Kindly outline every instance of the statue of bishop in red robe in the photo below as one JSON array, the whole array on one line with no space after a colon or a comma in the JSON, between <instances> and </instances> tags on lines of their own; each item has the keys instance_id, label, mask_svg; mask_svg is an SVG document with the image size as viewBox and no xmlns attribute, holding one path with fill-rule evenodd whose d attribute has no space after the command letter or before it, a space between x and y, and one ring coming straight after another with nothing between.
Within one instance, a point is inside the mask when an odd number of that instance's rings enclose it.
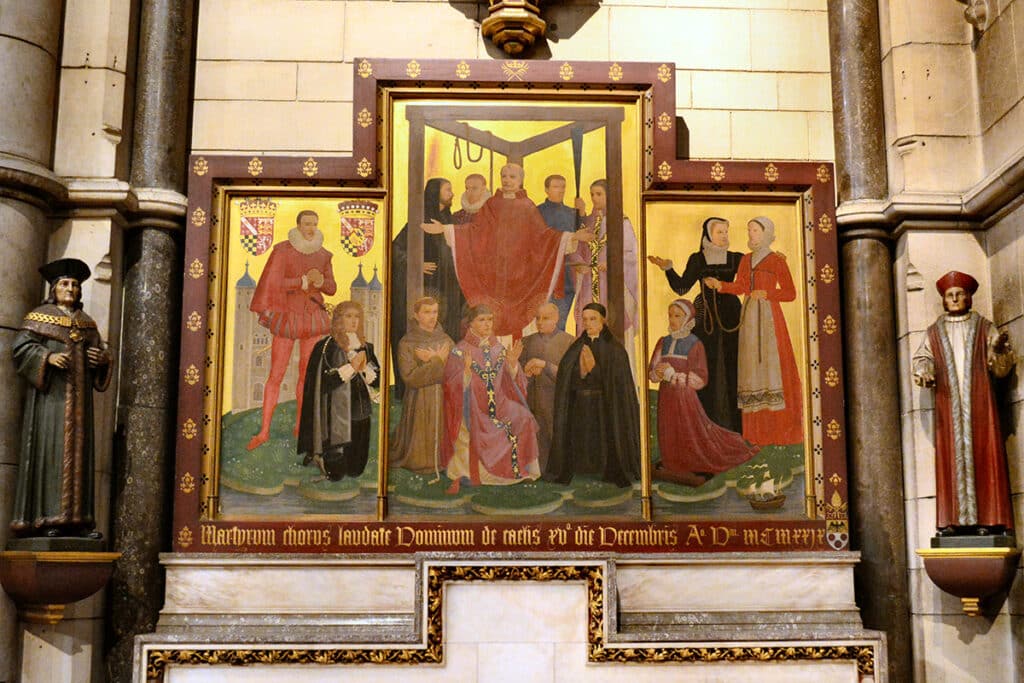
<instances>
[{"instance_id":1,"label":"statue of bishop in red robe","mask_svg":"<svg viewBox=\"0 0 1024 683\"><path fill-rule=\"evenodd\" d=\"M999 424L999 417L990 376L1005 377L1012 369L1016 360L1005 332L1001 334L991 322L971 310L973 296L979 283L968 274L951 271L937 281L937 289L942 296L945 314L929 327L924 340L913 357L914 382L923 387L934 387L935 463L937 527L940 535L1008 532L1013 526L1005 448Z\"/></svg>"}]
</instances>

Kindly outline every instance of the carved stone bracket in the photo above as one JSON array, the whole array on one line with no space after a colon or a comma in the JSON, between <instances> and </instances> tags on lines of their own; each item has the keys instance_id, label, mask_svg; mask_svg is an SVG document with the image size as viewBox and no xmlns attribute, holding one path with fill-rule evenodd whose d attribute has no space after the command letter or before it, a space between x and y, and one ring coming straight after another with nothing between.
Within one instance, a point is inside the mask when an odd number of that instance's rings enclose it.
<instances>
[{"instance_id":1,"label":"carved stone bracket","mask_svg":"<svg viewBox=\"0 0 1024 683\"><path fill-rule=\"evenodd\" d=\"M966 5L964 12L964 19L980 33L984 32L988 28L992 14L989 0L956 0Z\"/></svg>"},{"instance_id":2,"label":"carved stone bracket","mask_svg":"<svg viewBox=\"0 0 1024 683\"><path fill-rule=\"evenodd\" d=\"M539 15L540 0L535 4L526 0L490 0L490 15L481 23L481 31L484 38L489 38L509 55L519 55L533 46L537 38L544 37L547 25Z\"/></svg>"}]
</instances>

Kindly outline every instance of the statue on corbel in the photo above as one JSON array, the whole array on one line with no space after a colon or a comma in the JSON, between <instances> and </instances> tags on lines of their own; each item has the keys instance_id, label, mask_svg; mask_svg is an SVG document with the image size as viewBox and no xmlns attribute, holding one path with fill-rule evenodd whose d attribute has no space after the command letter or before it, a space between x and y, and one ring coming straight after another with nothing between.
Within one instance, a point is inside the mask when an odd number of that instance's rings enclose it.
<instances>
[{"instance_id":1,"label":"statue on corbel","mask_svg":"<svg viewBox=\"0 0 1024 683\"><path fill-rule=\"evenodd\" d=\"M1015 546L1006 454L992 380L1008 376L1017 362L1007 334L972 309L972 299L980 284L971 275L953 270L935 282L943 301L944 313L930 327L913 357L913 380L920 387L934 389L934 426L937 533L929 549L920 549L928 575L940 588L961 598L966 613L973 615L980 613L980 600L1009 587L1020 552Z\"/></svg>"}]
</instances>

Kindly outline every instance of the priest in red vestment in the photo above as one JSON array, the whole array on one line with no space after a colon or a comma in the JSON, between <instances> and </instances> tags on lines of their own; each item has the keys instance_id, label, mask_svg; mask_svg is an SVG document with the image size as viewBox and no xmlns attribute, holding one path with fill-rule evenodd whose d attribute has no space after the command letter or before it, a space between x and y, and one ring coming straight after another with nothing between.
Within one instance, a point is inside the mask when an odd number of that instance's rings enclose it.
<instances>
[{"instance_id":1,"label":"priest in red vestment","mask_svg":"<svg viewBox=\"0 0 1024 683\"><path fill-rule=\"evenodd\" d=\"M935 466L937 526L940 535L1008 532L1013 526L1006 456L990 374L996 377L1006 377L1017 361L1005 332L1000 333L991 322L971 310L973 296L979 283L968 274L951 271L937 281L937 289L942 296L945 313L932 324L913 358L914 382L923 387L934 387Z\"/></svg>"},{"instance_id":2,"label":"priest in red vestment","mask_svg":"<svg viewBox=\"0 0 1024 683\"><path fill-rule=\"evenodd\" d=\"M563 296L563 269L565 253L575 252L580 239L592 239L593 232L564 233L549 227L537 208L523 190L524 170L516 164L508 164L501 169L501 191L486 201L470 222L458 225L443 225L435 220L422 226L428 234L443 234L451 247L460 286L470 307L485 305L494 311L494 335L520 338L525 327L531 323L539 306L553 297Z\"/></svg>"}]
</instances>

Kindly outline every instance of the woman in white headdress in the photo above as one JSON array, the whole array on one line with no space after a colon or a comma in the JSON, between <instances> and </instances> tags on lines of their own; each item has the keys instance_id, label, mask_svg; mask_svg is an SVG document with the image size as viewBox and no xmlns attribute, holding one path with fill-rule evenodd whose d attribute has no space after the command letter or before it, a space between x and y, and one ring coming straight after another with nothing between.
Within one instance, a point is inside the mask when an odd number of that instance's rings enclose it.
<instances>
[{"instance_id":1,"label":"woman in white headdress","mask_svg":"<svg viewBox=\"0 0 1024 683\"><path fill-rule=\"evenodd\" d=\"M784 255L770 249L775 237L774 221L762 216L748 222L748 246L752 251L742 257L734 282L723 282L713 278L706 280L707 285L722 292L745 296L739 334L738 383L738 405L742 412L743 437L759 445L790 445L803 443L803 413L800 381L792 345L780 304L795 300L796 290Z\"/></svg>"}]
</instances>

